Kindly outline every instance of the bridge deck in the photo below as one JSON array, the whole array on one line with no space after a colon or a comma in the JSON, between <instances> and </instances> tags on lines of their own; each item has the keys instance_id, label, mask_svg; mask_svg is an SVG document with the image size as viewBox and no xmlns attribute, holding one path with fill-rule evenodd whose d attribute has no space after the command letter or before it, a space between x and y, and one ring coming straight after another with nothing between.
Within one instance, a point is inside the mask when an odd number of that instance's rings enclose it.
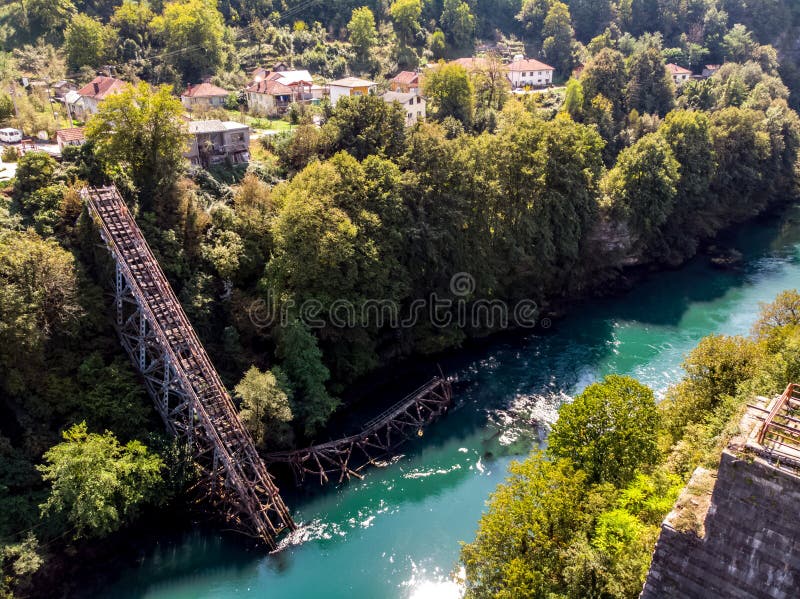
<instances>
[{"instance_id":1,"label":"bridge deck","mask_svg":"<svg viewBox=\"0 0 800 599\"><path fill-rule=\"evenodd\" d=\"M352 476L362 479L361 470L370 465L376 465L410 437L423 435L423 427L449 410L452 398L450 382L445 378L435 377L425 384L365 424L364 429L357 434L298 450L271 453L264 456L267 463L284 463L290 466L299 485L309 474L319 479L320 485L330 481L330 475L337 475L340 483Z\"/></svg>"},{"instance_id":2,"label":"bridge deck","mask_svg":"<svg viewBox=\"0 0 800 599\"><path fill-rule=\"evenodd\" d=\"M274 548L276 535L286 528L293 529L294 523L249 434L241 423L233 403L153 254L115 187L84 190L84 199L117 265L117 295L118 325L133 328L134 333L121 331L124 345L143 374L151 375L158 363L164 372L164 382L159 388L153 376L145 376L147 385L169 429L176 434L184 433L195 448L195 455L212 491L225 511L227 518ZM125 320L121 311L125 302L135 304L136 312ZM176 405L168 406L168 395L175 396Z\"/></svg>"}]
</instances>

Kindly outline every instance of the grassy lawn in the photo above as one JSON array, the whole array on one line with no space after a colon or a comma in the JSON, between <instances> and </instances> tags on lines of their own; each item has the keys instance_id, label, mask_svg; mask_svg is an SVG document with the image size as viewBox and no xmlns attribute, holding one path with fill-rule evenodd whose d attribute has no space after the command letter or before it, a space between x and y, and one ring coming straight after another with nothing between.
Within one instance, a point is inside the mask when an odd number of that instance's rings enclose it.
<instances>
[{"instance_id":1,"label":"grassy lawn","mask_svg":"<svg viewBox=\"0 0 800 599\"><path fill-rule=\"evenodd\" d=\"M244 119L245 123L254 129L264 130L269 129L281 131L289 131L292 127L288 122L282 119L275 119L264 117L257 117L246 114L244 114ZM242 120L242 114L237 111L228 111L230 120L241 122Z\"/></svg>"}]
</instances>

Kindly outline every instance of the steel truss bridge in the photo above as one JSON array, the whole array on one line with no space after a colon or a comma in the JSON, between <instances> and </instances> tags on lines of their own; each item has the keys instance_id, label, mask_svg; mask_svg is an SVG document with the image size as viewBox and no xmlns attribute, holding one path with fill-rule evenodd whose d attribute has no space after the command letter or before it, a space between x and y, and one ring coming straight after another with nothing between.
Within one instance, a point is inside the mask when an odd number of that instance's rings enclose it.
<instances>
[{"instance_id":1,"label":"steel truss bridge","mask_svg":"<svg viewBox=\"0 0 800 599\"><path fill-rule=\"evenodd\" d=\"M276 548L276 539L282 531L296 529L295 525L277 487L258 453L251 437L239 419L234 405L158 263L116 187L84 189L81 195L115 263L115 294L116 322L122 344L137 368L169 432L184 440L192 450L207 496L213 504L236 529L260 540L272 549Z\"/></svg>"}]
</instances>

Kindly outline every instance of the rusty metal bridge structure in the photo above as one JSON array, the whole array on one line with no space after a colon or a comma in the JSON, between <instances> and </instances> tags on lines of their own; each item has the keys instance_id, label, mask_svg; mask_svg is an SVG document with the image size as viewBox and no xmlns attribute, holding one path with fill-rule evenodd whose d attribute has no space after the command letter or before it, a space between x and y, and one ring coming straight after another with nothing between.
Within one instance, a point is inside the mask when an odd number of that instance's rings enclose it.
<instances>
[{"instance_id":1,"label":"rusty metal bridge structure","mask_svg":"<svg viewBox=\"0 0 800 599\"><path fill-rule=\"evenodd\" d=\"M115 293L116 323L123 346L136 366L169 432L185 441L192 450L207 496L218 511L237 529L263 542L271 549L277 548L276 538L283 531L296 529L295 525L274 481L257 451L252 438L239 419L234 405L158 263L116 187L84 189L82 195L90 214L115 263Z\"/></svg>"},{"instance_id":2,"label":"rusty metal bridge structure","mask_svg":"<svg viewBox=\"0 0 800 599\"><path fill-rule=\"evenodd\" d=\"M318 479L321 485L334 481L341 483L353 477L363 479L362 471L369 466L381 466L386 458L403 443L414 436L422 436L424 427L447 412L452 402L451 382L442 376L434 378L365 424L364 429L358 434L298 450L271 453L264 456L267 463L288 465L294 475L297 484L301 485L308 476Z\"/></svg>"}]
</instances>

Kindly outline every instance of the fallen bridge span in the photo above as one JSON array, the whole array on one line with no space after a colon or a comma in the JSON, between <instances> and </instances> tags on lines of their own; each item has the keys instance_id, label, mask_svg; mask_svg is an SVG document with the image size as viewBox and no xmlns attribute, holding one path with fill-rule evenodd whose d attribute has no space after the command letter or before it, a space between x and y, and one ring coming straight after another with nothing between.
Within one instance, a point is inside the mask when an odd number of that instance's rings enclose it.
<instances>
[{"instance_id":1,"label":"fallen bridge span","mask_svg":"<svg viewBox=\"0 0 800 599\"><path fill-rule=\"evenodd\" d=\"M269 464L287 464L291 469L298 485L302 484L308 475L319 479L319 484L326 484L332 479L340 483L353 477L361 479L363 470L370 465L377 465L409 438L423 435L423 427L445 413L452 403L451 382L442 376L434 378L365 424L364 429L358 434L298 450L270 453L263 457Z\"/></svg>"}]
</instances>

